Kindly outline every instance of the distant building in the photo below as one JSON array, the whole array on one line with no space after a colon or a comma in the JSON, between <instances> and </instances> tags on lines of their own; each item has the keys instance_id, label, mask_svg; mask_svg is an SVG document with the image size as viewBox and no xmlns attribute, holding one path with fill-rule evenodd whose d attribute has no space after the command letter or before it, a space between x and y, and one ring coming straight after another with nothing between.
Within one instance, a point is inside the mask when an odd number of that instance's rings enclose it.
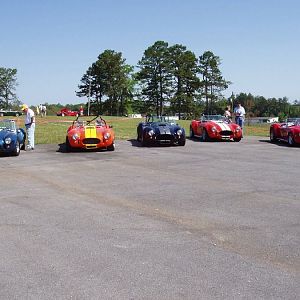
<instances>
[{"instance_id":1,"label":"distant building","mask_svg":"<svg viewBox=\"0 0 300 300\"><path fill-rule=\"evenodd\" d=\"M250 125L253 124L260 124L269 123L267 124L278 122L279 120L279 118L277 117L254 117L250 118L246 118L246 124Z\"/></svg>"},{"instance_id":2,"label":"distant building","mask_svg":"<svg viewBox=\"0 0 300 300\"><path fill-rule=\"evenodd\" d=\"M129 114L128 117L131 118L142 118L142 115L140 114Z\"/></svg>"}]
</instances>

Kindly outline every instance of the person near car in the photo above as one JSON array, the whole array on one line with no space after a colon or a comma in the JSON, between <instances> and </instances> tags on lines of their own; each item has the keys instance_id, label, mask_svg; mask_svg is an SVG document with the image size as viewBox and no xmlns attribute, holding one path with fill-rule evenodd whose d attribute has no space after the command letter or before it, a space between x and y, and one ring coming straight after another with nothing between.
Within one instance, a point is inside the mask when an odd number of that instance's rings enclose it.
<instances>
[{"instance_id":1,"label":"person near car","mask_svg":"<svg viewBox=\"0 0 300 300\"><path fill-rule=\"evenodd\" d=\"M235 120L236 124L238 124L242 129L243 130L244 123L245 119L245 115L246 113L244 107L240 104L242 103L238 103L236 107L234 109Z\"/></svg>"},{"instance_id":2,"label":"person near car","mask_svg":"<svg viewBox=\"0 0 300 300\"><path fill-rule=\"evenodd\" d=\"M22 110L25 114L25 125L27 136L27 141L28 141L27 145L26 150L34 150L35 144L34 145L35 125L35 115L33 110L29 108L27 104L23 104L21 108Z\"/></svg>"},{"instance_id":3,"label":"person near car","mask_svg":"<svg viewBox=\"0 0 300 300\"><path fill-rule=\"evenodd\" d=\"M231 122L231 110L230 112L231 107L230 106L226 106L226 108L224 114L225 119L226 117L227 122Z\"/></svg>"}]
</instances>

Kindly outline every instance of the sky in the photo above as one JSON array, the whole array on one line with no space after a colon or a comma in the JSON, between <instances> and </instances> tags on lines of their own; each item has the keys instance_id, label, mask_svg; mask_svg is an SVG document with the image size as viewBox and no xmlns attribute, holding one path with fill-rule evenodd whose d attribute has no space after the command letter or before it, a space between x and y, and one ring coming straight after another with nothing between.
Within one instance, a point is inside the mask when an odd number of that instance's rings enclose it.
<instances>
[{"instance_id":1,"label":"sky","mask_svg":"<svg viewBox=\"0 0 300 300\"><path fill-rule=\"evenodd\" d=\"M233 82L224 93L225 97L243 92L258 96L281 98L286 97L292 102L300 99L300 1L296 0L167 0L105 0L0 0L0 67L17 68L17 95L21 102L33 105L44 103L78 104L87 100L77 97L75 92L83 75L91 64L95 62L99 54L108 49L121 53L127 64L136 66L146 50L158 40L168 42L169 46L176 44L184 45L198 57L206 51L211 51L221 59L220 69L225 79Z\"/></svg>"}]
</instances>

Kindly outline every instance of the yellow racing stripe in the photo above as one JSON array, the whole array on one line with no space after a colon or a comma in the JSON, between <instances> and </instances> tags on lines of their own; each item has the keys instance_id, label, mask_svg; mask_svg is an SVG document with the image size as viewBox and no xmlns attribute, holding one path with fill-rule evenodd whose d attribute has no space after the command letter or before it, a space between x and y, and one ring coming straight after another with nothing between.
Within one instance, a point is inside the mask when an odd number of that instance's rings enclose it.
<instances>
[{"instance_id":1,"label":"yellow racing stripe","mask_svg":"<svg viewBox=\"0 0 300 300\"><path fill-rule=\"evenodd\" d=\"M97 138L96 126L85 126L85 138Z\"/></svg>"}]
</instances>

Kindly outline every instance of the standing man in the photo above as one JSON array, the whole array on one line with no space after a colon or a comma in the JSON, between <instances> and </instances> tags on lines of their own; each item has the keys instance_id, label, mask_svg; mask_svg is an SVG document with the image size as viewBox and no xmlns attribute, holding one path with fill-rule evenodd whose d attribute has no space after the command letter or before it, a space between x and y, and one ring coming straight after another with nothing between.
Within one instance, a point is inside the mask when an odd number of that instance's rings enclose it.
<instances>
[{"instance_id":1,"label":"standing man","mask_svg":"<svg viewBox=\"0 0 300 300\"><path fill-rule=\"evenodd\" d=\"M24 111L25 115L25 124L27 136L28 143L26 149L26 151L30 150L34 150L34 142L35 124L35 116L34 111L29 108L28 105L24 104L23 104L21 109Z\"/></svg>"},{"instance_id":2,"label":"standing man","mask_svg":"<svg viewBox=\"0 0 300 300\"><path fill-rule=\"evenodd\" d=\"M234 110L235 118L236 125L237 123L242 129L243 132L243 128L245 117L245 113L246 115L244 107L240 104L242 103L238 103Z\"/></svg>"}]
</instances>

